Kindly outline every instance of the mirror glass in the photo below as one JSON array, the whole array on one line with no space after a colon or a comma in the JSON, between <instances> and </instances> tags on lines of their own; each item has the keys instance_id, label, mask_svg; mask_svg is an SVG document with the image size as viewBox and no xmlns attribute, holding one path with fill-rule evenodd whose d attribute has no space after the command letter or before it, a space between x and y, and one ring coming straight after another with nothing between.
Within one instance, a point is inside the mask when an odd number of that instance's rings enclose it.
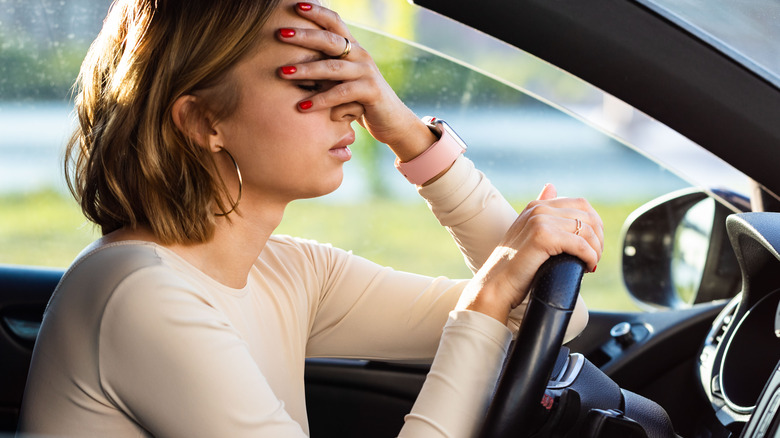
<instances>
[{"instance_id":1,"label":"mirror glass","mask_svg":"<svg viewBox=\"0 0 780 438\"><path fill-rule=\"evenodd\" d=\"M671 264L671 275L674 286L680 299L686 303L693 303L700 286L706 263L715 212L715 201L711 198L707 198L693 205L686 213L680 222L675 231Z\"/></svg>"}]
</instances>

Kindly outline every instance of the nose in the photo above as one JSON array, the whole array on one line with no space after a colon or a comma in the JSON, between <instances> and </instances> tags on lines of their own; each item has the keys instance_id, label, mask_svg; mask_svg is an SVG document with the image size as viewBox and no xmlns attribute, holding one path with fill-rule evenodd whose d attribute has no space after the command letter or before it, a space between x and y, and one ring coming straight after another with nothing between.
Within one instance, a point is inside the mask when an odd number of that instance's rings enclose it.
<instances>
[{"instance_id":1,"label":"nose","mask_svg":"<svg viewBox=\"0 0 780 438\"><path fill-rule=\"evenodd\" d=\"M356 120L363 115L364 111L363 106L355 102L344 104L331 108L331 119L335 122L351 122Z\"/></svg>"}]
</instances>

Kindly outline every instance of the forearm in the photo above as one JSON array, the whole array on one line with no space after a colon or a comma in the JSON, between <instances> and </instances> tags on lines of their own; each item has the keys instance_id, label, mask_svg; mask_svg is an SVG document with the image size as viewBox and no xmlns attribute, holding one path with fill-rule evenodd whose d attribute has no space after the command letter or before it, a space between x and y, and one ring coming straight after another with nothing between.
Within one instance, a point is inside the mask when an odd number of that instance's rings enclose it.
<instances>
[{"instance_id":1,"label":"forearm","mask_svg":"<svg viewBox=\"0 0 780 438\"><path fill-rule=\"evenodd\" d=\"M444 330L436 357L411 413L405 417L405 424L399 436L408 438L427 437L463 437L475 435L486 412L508 349L511 332L491 318L476 312L453 311Z\"/></svg>"},{"instance_id":2,"label":"forearm","mask_svg":"<svg viewBox=\"0 0 780 438\"><path fill-rule=\"evenodd\" d=\"M385 359L428 360L434 355L449 312L454 308L467 281L454 281L443 277L435 278L398 271L378 265L368 260L337 249L321 248L329 254L321 259L335 261L334 267L327 269L334 274L325 285L316 312L307 347L307 356Z\"/></svg>"},{"instance_id":3,"label":"forearm","mask_svg":"<svg viewBox=\"0 0 780 438\"><path fill-rule=\"evenodd\" d=\"M513 208L484 175L475 168L472 162L462 155L455 162L451 168L434 183L418 189L441 224L447 228L464 256L467 264L474 274L481 267L501 240L517 217L517 214Z\"/></svg>"}]
</instances>

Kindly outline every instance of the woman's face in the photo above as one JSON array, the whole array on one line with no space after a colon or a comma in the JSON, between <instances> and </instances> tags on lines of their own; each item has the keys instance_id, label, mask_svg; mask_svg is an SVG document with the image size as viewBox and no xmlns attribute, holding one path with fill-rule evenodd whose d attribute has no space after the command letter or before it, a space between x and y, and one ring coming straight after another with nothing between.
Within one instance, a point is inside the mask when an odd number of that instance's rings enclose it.
<instances>
[{"instance_id":1,"label":"woman's face","mask_svg":"<svg viewBox=\"0 0 780 438\"><path fill-rule=\"evenodd\" d=\"M279 28L296 27L317 27L313 23L298 16L293 9L295 2L287 0L274 12L265 26L259 48L235 66L232 77L239 90L239 104L234 112L214 126L224 147L235 157L243 175L245 197L255 198L264 202L289 202L295 199L315 197L330 193L340 185L343 177L343 165L352 156L346 146L354 142L355 134L350 124L354 119L353 115L342 117L330 109L304 112L298 110L297 103L332 85L326 82L282 80L277 74L280 67L324 57L323 53L279 42L275 35ZM227 182L235 179L235 169L224 156L222 167Z\"/></svg>"}]
</instances>

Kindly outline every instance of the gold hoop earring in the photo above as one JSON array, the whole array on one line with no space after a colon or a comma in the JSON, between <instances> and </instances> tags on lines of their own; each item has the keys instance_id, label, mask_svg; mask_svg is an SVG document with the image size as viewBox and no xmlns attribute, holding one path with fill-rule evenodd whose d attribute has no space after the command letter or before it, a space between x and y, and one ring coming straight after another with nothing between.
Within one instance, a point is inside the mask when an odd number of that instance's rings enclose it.
<instances>
[{"instance_id":1,"label":"gold hoop earring","mask_svg":"<svg viewBox=\"0 0 780 438\"><path fill-rule=\"evenodd\" d=\"M227 212L221 213L215 213L216 216L226 216L233 212L237 207L240 201L242 196L243 184L242 175L240 171L239 167L236 161L230 152L226 148L222 147L221 150L225 152L233 163L235 167L238 178L239 184L239 189L237 197L234 203L232 203L231 208Z\"/></svg>"}]
</instances>

